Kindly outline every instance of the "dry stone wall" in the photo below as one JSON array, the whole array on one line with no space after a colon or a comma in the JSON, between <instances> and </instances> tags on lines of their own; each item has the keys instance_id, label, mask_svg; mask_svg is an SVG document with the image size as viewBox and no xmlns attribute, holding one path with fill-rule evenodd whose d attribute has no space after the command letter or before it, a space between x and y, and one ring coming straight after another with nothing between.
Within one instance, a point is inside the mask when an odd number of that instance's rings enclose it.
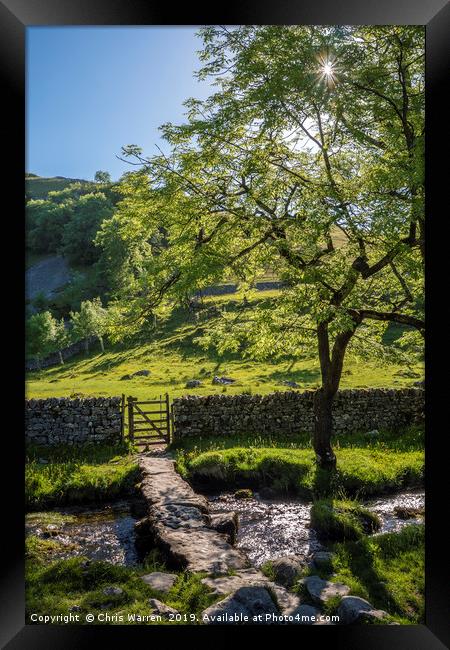
<instances>
[{"instance_id":1,"label":"dry stone wall","mask_svg":"<svg viewBox=\"0 0 450 650\"><path fill-rule=\"evenodd\" d=\"M62 398L32 399L26 400L25 427L26 441L33 444L48 445L67 444L72 445L92 443L112 443L120 440L122 427L121 400L119 396L109 398Z\"/></svg>"},{"instance_id":2,"label":"dry stone wall","mask_svg":"<svg viewBox=\"0 0 450 650\"><path fill-rule=\"evenodd\" d=\"M25 371L33 371L57 365L60 365L60 358L58 352L53 352L39 362L35 359L26 359L25 364ZM85 339L82 339L62 349L61 353L64 361L84 351L85 349ZM98 341L97 337L89 337L89 345L93 345L99 342Z\"/></svg>"},{"instance_id":3,"label":"dry stone wall","mask_svg":"<svg viewBox=\"0 0 450 650\"><path fill-rule=\"evenodd\" d=\"M187 436L228 436L245 433L272 434L293 434L301 432L312 433L314 424L313 405L314 391L298 392L293 390L265 395L240 395L186 396L173 401L174 426L174 440ZM338 433L351 433L369 431L375 429L395 428L423 421L425 390L418 388L410 389L352 389L339 391L334 401L333 410L334 429Z\"/></svg>"}]
</instances>

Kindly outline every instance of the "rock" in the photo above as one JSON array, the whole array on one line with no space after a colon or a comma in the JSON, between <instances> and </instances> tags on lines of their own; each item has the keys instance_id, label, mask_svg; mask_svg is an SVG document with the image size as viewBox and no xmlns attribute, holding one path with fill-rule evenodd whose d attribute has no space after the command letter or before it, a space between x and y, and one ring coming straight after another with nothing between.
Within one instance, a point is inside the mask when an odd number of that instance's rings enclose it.
<instances>
[{"instance_id":1,"label":"rock","mask_svg":"<svg viewBox=\"0 0 450 650\"><path fill-rule=\"evenodd\" d=\"M122 381L123 380L129 380L133 377L129 374L127 374L123 376L119 379Z\"/></svg>"},{"instance_id":2,"label":"rock","mask_svg":"<svg viewBox=\"0 0 450 650\"><path fill-rule=\"evenodd\" d=\"M203 623L212 625L217 624L269 624L273 622L270 617L279 616L279 612L271 596L266 588L262 587L242 587L226 598L211 606L202 612Z\"/></svg>"},{"instance_id":3,"label":"rock","mask_svg":"<svg viewBox=\"0 0 450 650\"><path fill-rule=\"evenodd\" d=\"M227 540L230 544L234 545L236 541L238 529L238 515L234 512L227 512L210 515L210 526L215 530L227 536Z\"/></svg>"},{"instance_id":4,"label":"rock","mask_svg":"<svg viewBox=\"0 0 450 650\"><path fill-rule=\"evenodd\" d=\"M185 385L186 388L194 388L202 386L202 382L199 380L194 379L187 381Z\"/></svg>"},{"instance_id":5,"label":"rock","mask_svg":"<svg viewBox=\"0 0 450 650\"><path fill-rule=\"evenodd\" d=\"M209 524L210 518L194 506L174 503L167 503L163 504L159 504L157 508L150 509L150 513L147 518L151 523L153 529L158 522L168 528L178 529L179 528L202 528Z\"/></svg>"},{"instance_id":6,"label":"rock","mask_svg":"<svg viewBox=\"0 0 450 650\"><path fill-rule=\"evenodd\" d=\"M367 611L362 609L358 614L358 616L355 622L360 623L375 624L387 617L388 613L383 610L372 609Z\"/></svg>"},{"instance_id":7,"label":"rock","mask_svg":"<svg viewBox=\"0 0 450 650\"><path fill-rule=\"evenodd\" d=\"M289 387L296 388L300 388L301 386L297 382L293 381L282 381L282 384Z\"/></svg>"},{"instance_id":8,"label":"rock","mask_svg":"<svg viewBox=\"0 0 450 650\"><path fill-rule=\"evenodd\" d=\"M299 577L302 570L302 565L300 561L294 557L286 556L287 557L282 557L272 562L272 566L274 573L276 582L286 587L291 587Z\"/></svg>"},{"instance_id":9,"label":"rock","mask_svg":"<svg viewBox=\"0 0 450 650\"><path fill-rule=\"evenodd\" d=\"M268 487L264 487L260 489L258 494L261 499L268 500L276 498L277 494L277 492L272 488Z\"/></svg>"},{"instance_id":10,"label":"rock","mask_svg":"<svg viewBox=\"0 0 450 650\"><path fill-rule=\"evenodd\" d=\"M300 598L283 587L272 582L259 571L254 568L249 568L236 571L234 575L213 578L209 577L202 579L202 583L206 585L215 595L228 595L243 587L265 587L270 588L276 597L279 608L284 615L289 615L300 606Z\"/></svg>"},{"instance_id":11,"label":"rock","mask_svg":"<svg viewBox=\"0 0 450 650\"><path fill-rule=\"evenodd\" d=\"M407 519L414 518L418 516L423 516L425 511L424 512L424 508L420 508L408 507L399 506L394 509L395 514L401 519Z\"/></svg>"},{"instance_id":12,"label":"rock","mask_svg":"<svg viewBox=\"0 0 450 650\"><path fill-rule=\"evenodd\" d=\"M350 624L357 621L361 612L373 611L374 607L367 601L359 597L353 596L344 596L342 599L337 611L341 624Z\"/></svg>"},{"instance_id":13,"label":"rock","mask_svg":"<svg viewBox=\"0 0 450 650\"><path fill-rule=\"evenodd\" d=\"M234 383L237 380L227 377L222 377L214 376L212 382L212 384L218 385L226 385Z\"/></svg>"},{"instance_id":14,"label":"rock","mask_svg":"<svg viewBox=\"0 0 450 650\"><path fill-rule=\"evenodd\" d=\"M61 532L59 527L57 525L53 524L48 524L45 529L42 533L42 538L44 539L48 539L56 536Z\"/></svg>"},{"instance_id":15,"label":"rock","mask_svg":"<svg viewBox=\"0 0 450 650\"><path fill-rule=\"evenodd\" d=\"M158 572L155 572L141 576L141 581L142 580L152 588L157 591L164 593L167 593L173 586L177 579L177 575L168 573Z\"/></svg>"},{"instance_id":16,"label":"rock","mask_svg":"<svg viewBox=\"0 0 450 650\"><path fill-rule=\"evenodd\" d=\"M379 436L379 432L377 429L373 429L375 430L367 431L365 434L366 437L374 438Z\"/></svg>"},{"instance_id":17,"label":"rock","mask_svg":"<svg viewBox=\"0 0 450 650\"><path fill-rule=\"evenodd\" d=\"M341 583L333 583L322 579L317 576L309 576L300 580L300 582L304 584L312 600L318 604L325 604L330 599L337 596L343 597L348 595L350 589L348 586Z\"/></svg>"},{"instance_id":18,"label":"rock","mask_svg":"<svg viewBox=\"0 0 450 650\"><path fill-rule=\"evenodd\" d=\"M331 552L323 551L319 551L313 554L312 560L314 564L317 568L321 568L330 564L331 564L334 554Z\"/></svg>"},{"instance_id":19,"label":"rock","mask_svg":"<svg viewBox=\"0 0 450 650\"><path fill-rule=\"evenodd\" d=\"M144 370L137 371L132 374L132 376L136 377L137 376L144 376L146 377L150 375L151 374L149 370L144 369Z\"/></svg>"},{"instance_id":20,"label":"rock","mask_svg":"<svg viewBox=\"0 0 450 650\"><path fill-rule=\"evenodd\" d=\"M102 590L104 595L113 596L119 596L123 594L123 590L119 587L109 586L110 587L106 587Z\"/></svg>"},{"instance_id":21,"label":"rock","mask_svg":"<svg viewBox=\"0 0 450 650\"><path fill-rule=\"evenodd\" d=\"M178 611L156 599L152 598L148 601L154 615L158 615L164 618L169 618L170 615L178 615L179 613Z\"/></svg>"},{"instance_id":22,"label":"rock","mask_svg":"<svg viewBox=\"0 0 450 650\"><path fill-rule=\"evenodd\" d=\"M234 493L234 497L237 499L244 499L251 498L253 497L253 493L251 489L239 489Z\"/></svg>"},{"instance_id":23,"label":"rock","mask_svg":"<svg viewBox=\"0 0 450 650\"><path fill-rule=\"evenodd\" d=\"M321 613L319 609L313 606L307 604L303 604L291 612L290 616L294 617L294 620L288 622L295 624L306 625L311 625L315 623L317 618ZM314 620L310 619L315 616ZM304 620L301 618L304 617Z\"/></svg>"},{"instance_id":24,"label":"rock","mask_svg":"<svg viewBox=\"0 0 450 650\"><path fill-rule=\"evenodd\" d=\"M248 567L249 561L243 552L234 548L228 543L223 535L211 529L199 527L195 528L168 528L158 523L154 527L151 534L149 548L156 546L165 554L173 565L191 572L204 572L215 575L225 574L230 571Z\"/></svg>"},{"instance_id":25,"label":"rock","mask_svg":"<svg viewBox=\"0 0 450 650\"><path fill-rule=\"evenodd\" d=\"M69 612L77 612L81 611L82 607L78 605L74 605L69 608Z\"/></svg>"}]
</instances>

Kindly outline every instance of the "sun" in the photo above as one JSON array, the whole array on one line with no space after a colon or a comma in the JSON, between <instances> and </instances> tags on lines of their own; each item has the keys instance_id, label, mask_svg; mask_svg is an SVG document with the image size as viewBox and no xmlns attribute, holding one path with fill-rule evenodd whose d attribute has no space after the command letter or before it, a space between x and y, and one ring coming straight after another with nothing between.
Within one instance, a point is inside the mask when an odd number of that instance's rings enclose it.
<instances>
[{"instance_id":1,"label":"sun","mask_svg":"<svg viewBox=\"0 0 450 650\"><path fill-rule=\"evenodd\" d=\"M328 52L322 53L317 57L318 63L317 74L318 82L323 83L329 88L335 85L337 80L337 68L336 61L335 57Z\"/></svg>"},{"instance_id":2,"label":"sun","mask_svg":"<svg viewBox=\"0 0 450 650\"><path fill-rule=\"evenodd\" d=\"M323 66L322 70L324 75L329 76L333 74L333 64L330 62L326 62Z\"/></svg>"}]
</instances>

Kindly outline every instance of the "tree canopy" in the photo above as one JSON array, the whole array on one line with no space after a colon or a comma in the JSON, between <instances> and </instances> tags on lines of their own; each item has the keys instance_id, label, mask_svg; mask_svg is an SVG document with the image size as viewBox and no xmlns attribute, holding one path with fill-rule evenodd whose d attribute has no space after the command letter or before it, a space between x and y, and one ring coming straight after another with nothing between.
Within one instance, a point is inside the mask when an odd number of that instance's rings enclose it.
<instances>
[{"instance_id":1,"label":"tree canopy","mask_svg":"<svg viewBox=\"0 0 450 650\"><path fill-rule=\"evenodd\" d=\"M123 199L115 216L103 224L103 241L121 250L121 274L117 279L127 325L132 328L147 318L156 308L202 288L231 273L246 284L270 266L285 282L286 289L265 309L254 310L251 327L240 325L239 318L224 315L203 337L204 344L245 350L249 354L261 357L282 353L300 354L315 338L322 372L322 387L318 392L316 417L326 423L326 436L315 446L319 459L334 459L329 444L332 399L338 388L347 346L361 354L384 354L379 333L392 321L423 335L424 193L423 145L424 141L424 28L409 26L366 27L246 26L231 28L215 26L202 29L203 44L201 78L214 77L217 90L206 101L186 100L187 120L183 125L164 124L161 130L171 150L147 159L135 144L123 148L123 155L142 167L124 178L122 185Z\"/></svg>"},{"instance_id":2,"label":"tree canopy","mask_svg":"<svg viewBox=\"0 0 450 650\"><path fill-rule=\"evenodd\" d=\"M92 300L82 301L79 312L71 312L71 321L74 333L76 337L85 339L86 352L89 350L89 338L96 335L101 345L102 351L104 351L103 336L105 332L107 319L107 310L103 308L100 298L97 297Z\"/></svg>"}]
</instances>

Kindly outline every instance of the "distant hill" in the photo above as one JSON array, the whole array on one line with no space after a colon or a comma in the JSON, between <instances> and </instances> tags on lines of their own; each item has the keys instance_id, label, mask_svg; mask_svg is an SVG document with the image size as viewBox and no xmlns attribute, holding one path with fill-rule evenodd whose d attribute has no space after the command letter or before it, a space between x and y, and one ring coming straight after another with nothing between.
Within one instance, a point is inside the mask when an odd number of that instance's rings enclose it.
<instances>
[{"instance_id":1,"label":"distant hill","mask_svg":"<svg viewBox=\"0 0 450 650\"><path fill-rule=\"evenodd\" d=\"M93 181L87 181L83 179L68 178L60 176L52 177L51 178L43 177L30 173L26 173L25 178L25 193L26 199L45 199L50 191L55 191L62 190L73 183L80 183L94 186Z\"/></svg>"}]
</instances>

